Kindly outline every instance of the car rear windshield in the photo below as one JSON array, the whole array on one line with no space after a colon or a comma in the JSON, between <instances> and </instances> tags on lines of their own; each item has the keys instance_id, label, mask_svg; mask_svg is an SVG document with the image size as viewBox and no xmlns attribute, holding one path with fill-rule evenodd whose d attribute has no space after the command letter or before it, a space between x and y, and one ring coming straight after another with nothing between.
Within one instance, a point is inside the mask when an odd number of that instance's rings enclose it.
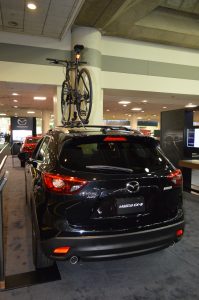
<instances>
[{"instance_id":1,"label":"car rear windshield","mask_svg":"<svg viewBox=\"0 0 199 300\"><path fill-rule=\"evenodd\" d=\"M60 162L63 167L74 170L90 172L94 173L98 172L103 173L137 173L142 172L146 173L158 170L165 169L168 162L163 156L156 141L150 138L140 137L125 137L118 139L107 139L106 136L88 137L75 138L65 142L60 153Z\"/></svg>"}]
</instances>

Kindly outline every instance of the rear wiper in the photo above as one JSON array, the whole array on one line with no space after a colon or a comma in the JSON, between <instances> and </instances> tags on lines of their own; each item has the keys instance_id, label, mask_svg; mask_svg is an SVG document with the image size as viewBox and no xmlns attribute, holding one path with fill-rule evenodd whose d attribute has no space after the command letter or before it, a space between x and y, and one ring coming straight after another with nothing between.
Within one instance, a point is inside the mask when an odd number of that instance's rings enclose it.
<instances>
[{"instance_id":1,"label":"rear wiper","mask_svg":"<svg viewBox=\"0 0 199 300\"><path fill-rule=\"evenodd\" d=\"M119 167L106 165L90 165L86 166L86 168L93 169L111 170L122 171L129 173L133 173L133 170L132 169Z\"/></svg>"}]
</instances>

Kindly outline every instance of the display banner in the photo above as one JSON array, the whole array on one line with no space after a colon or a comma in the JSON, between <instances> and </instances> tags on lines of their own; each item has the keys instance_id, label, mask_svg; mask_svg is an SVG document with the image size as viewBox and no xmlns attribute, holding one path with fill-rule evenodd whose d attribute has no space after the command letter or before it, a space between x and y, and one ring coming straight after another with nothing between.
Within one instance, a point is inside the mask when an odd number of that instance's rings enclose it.
<instances>
[{"instance_id":1,"label":"display banner","mask_svg":"<svg viewBox=\"0 0 199 300\"><path fill-rule=\"evenodd\" d=\"M23 141L25 137L35 135L36 133L36 118L34 117L11 117L11 141L14 142L21 142Z\"/></svg>"},{"instance_id":2,"label":"display banner","mask_svg":"<svg viewBox=\"0 0 199 300\"><path fill-rule=\"evenodd\" d=\"M33 118L31 117L12 117L11 120L11 129L14 130L32 130L33 128Z\"/></svg>"}]
</instances>

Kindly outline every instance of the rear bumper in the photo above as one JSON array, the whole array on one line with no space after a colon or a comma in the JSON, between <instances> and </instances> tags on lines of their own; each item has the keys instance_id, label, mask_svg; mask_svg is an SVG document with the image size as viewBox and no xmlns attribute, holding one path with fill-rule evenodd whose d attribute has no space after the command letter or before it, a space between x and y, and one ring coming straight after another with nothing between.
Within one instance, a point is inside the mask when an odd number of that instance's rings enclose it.
<instances>
[{"instance_id":1,"label":"rear bumper","mask_svg":"<svg viewBox=\"0 0 199 300\"><path fill-rule=\"evenodd\" d=\"M68 259L72 256L76 256L86 260L108 259L138 255L151 252L165 248L182 239L176 236L176 231L180 229L184 229L184 220L179 222L171 225L143 231L112 235L94 236L68 237L58 237L46 240L41 242L42 249L47 256L53 259L59 260L63 260ZM65 255L57 256L53 254L53 249L64 246L69 246L70 248L69 252Z\"/></svg>"}]
</instances>

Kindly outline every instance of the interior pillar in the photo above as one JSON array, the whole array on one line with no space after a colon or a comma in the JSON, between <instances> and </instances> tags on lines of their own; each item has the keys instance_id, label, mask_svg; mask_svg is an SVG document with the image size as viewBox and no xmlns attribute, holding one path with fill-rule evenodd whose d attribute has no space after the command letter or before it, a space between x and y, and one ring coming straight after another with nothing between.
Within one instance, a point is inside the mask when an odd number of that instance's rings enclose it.
<instances>
[{"instance_id":1,"label":"interior pillar","mask_svg":"<svg viewBox=\"0 0 199 300\"><path fill-rule=\"evenodd\" d=\"M53 106L54 122L54 126L60 126L62 125L61 121L62 117L61 112L61 86L57 86L56 92L57 92L55 96L53 98Z\"/></svg>"},{"instance_id":2,"label":"interior pillar","mask_svg":"<svg viewBox=\"0 0 199 300\"><path fill-rule=\"evenodd\" d=\"M74 45L78 44L82 44L85 48L81 60L83 61L87 61L87 65L83 66L89 70L91 77L92 81L93 93L93 100L91 114L89 120L89 125L98 125L96 124L103 125L103 90L101 87L101 82L100 78L101 74L101 33L97 30L93 28L87 27L75 27L72 32L71 40L72 46L71 44L73 50Z\"/></svg>"},{"instance_id":3,"label":"interior pillar","mask_svg":"<svg viewBox=\"0 0 199 300\"><path fill-rule=\"evenodd\" d=\"M50 120L51 112L49 111L42 111L42 134L45 134L50 128Z\"/></svg>"}]
</instances>

